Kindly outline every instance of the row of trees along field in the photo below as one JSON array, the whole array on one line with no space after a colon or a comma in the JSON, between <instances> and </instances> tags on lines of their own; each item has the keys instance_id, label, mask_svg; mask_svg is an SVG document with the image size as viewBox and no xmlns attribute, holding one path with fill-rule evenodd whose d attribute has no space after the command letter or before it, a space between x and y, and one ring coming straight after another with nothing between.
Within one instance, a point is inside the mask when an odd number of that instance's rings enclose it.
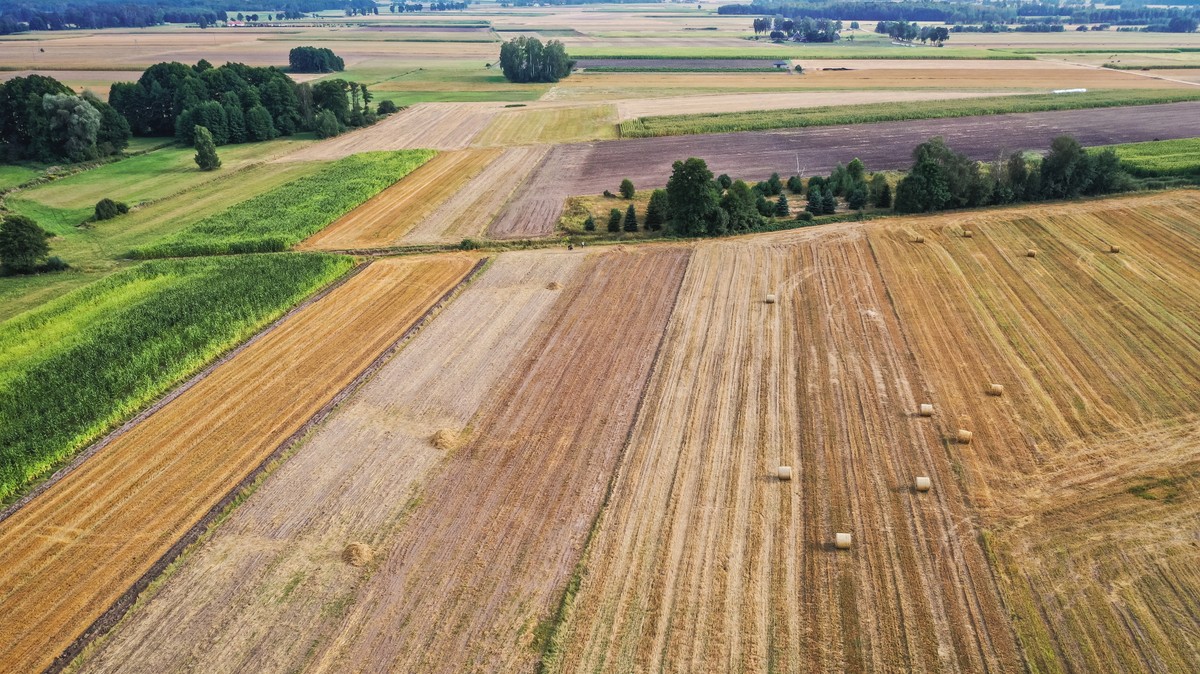
<instances>
[{"instance_id":1,"label":"row of trees along field","mask_svg":"<svg viewBox=\"0 0 1200 674\"><path fill-rule=\"evenodd\" d=\"M869 174L865 165L858 159L836 167L829 176L815 176L806 180L794 175L784 183L778 174L754 185L722 175L714 178L705 161L696 157L677 162L657 207L652 197L653 221L664 224L669 233L680 236L713 236L754 231L772 224L770 219L788 217L792 209L783 187L795 197L807 195L806 207L796 216L800 221L835 213L842 201L850 211L893 208L898 213L916 213L1106 194L1130 189L1135 186L1112 149L1089 153L1071 136L1057 137L1043 159L1031 159L1018 152L991 163L980 163L950 149L941 138L933 138L914 149L914 167L898 181L894 191L888 178L882 173ZM636 231L636 219L632 227L615 210L609 221L609 231Z\"/></svg>"},{"instance_id":2,"label":"row of trees along field","mask_svg":"<svg viewBox=\"0 0 1200 674\"><path fill-rule=\"evenodd\" d=\"M112 28L119 27L145 27L170 23L198 24L202 27L235 18L235 12L257 12L267 5L275 13L263 16L283 18L302 18L306 13L330 9L341 9L345 4L344 0L288 0L266 3L255 0L223 0L219 4L208 0L124 0L19 0L0 3L0 35L27 31ZM242 21L246 14L239 14L237 19Z\"/></svg>"},{"instance_id":3,"label":"row of trees along field","mask_svg":"<svg viewBox=\"0 0 1200 674\"><path fill-rule=\"evenodd\" d=\"M289 50L289 71L296 73L323 73L340 72L344 70L344 60L328 48L320 48L308 46L300 46Z\"/></svg>"},{"instance_id":4,"label":"row of trees along field","mask_svg":"<svg viewBox=\"0 0 1200 674\"><path fill-rule=\"evenodd\" d=\"M950 38L950 31L944 26L921 26L914 22L902 21L881 21L876 24L875 33L885 34L895 39L911 42L918 40L923 43L931 41L939 46Z\"/></svg>"},{"instance_id":5,"label":"row of trees along field","mask_svg":"<svg viewBox=\"0 0 1200 674\"><path fill-rule=\"evenodd\" d=\"M521 36L508 41L501 47L499 63L503 73L508 81L521 83L532 82L556 82L569 75L575 63L566 53L563 43L557 40L551 40L544 45L536 38Z\"/></svg>"},{"instance_id":6,"label":"row of trees along field","mask_svg":"<svg viewBox=\"0 0 1200 674\"><path fill-rule=\"evenodd\" d=\"M38 75L14 78L0 85L0 155L7 161L34 160L44 162L64 161L78 162L91 160L119 153L129 144L130 127L118 111L89 92L79 96L54 78Z\"/></svg>"},{"instance_id":7,"label":"row of trees along field","mask_svg":"<svg viewBox=\"0 0 1200 674\"><path fill-rule=\"evenodd\" d=\"M795 19L779 16L775 17L757 18L753 20L753 30L755 34L768 34L772 40L789 40L810 43L827 43L839 40L843 25L841 21L822 18L802 17Z\"/></svg>"},{"instance_id":8,"label":"row of trees along field","mask_svg":"<svg viewBox=\"0 0 1200 674\"><path fill-rule=\"evenodd\" d=\"M211 130L216 145L264 140L308 130L316 131L323 138L347 128L373 124L377 115L369 106L372 97L365 85L340 79L297 84L280 69L273 67L255 67L232 63L217 68L202 60L193 67L175 62L157 64L148 68L136 82L114 83L110 89L109 102L128 122L135 136L174 136L182 142L190 144L196 124Z\"/></svg>"}]
</instances>

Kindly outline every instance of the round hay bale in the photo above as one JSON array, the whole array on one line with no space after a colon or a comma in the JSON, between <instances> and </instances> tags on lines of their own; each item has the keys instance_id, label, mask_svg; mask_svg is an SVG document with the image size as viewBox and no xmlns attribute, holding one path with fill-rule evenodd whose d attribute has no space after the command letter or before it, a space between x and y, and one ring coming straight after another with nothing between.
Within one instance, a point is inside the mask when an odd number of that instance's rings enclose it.
<instances>
[{"instance_id":1,"label":"round hay bale","mask_svg":"<svg viewBox=\"0 0 1200 674\"><path fill-rule=\"evenodd\" d=\"M931 486L931 481L929 477L925 476L917 476L915 482L915 489L919 492L926 492L930 490Z\"/></svg>"},{"instance_id":2,"label":"round hay bale","mask_svg":"<svg viewBox=\"0 0 1200 674\"><path fill-rule=\"evenodd\" d=\"M1109 253L1116 254L1120 252L1120 250L1119 246L1114 245L1110 245L1109 249Z\"/></svg>"},{"instance_id":3,"label":"round hay bale","mask_svg":"<svg viewBox=\"0 0 1200 674\"><path fill-rule=\"evenodd\" d=\"M974 435L971 431L963 429L958 429L956 437L958 442L964 444L970 444Z\"/></svg>"},{"instance_id":4,"label":"round hay bale","mask_svg":"<svg viewBox=\"0 0 1200 674\"><path fill-rule=\"evenodd\" d=\"M776 294L767 294L764 299L765 304L775 304L777 300Z\"/></svg>"},{"instance_id":5,"label":"round hay bale","mask_svg":"<svg viewBox=\"0 0 1200 674\"><path fill-rule=\"evenodd\" d=\"M1002 396L1004 388L1003 385L995 383L991 383L988 388L988 394L992 396Z\"/></svg>"},{"instance_id":6,"label":"round hay bale","mask_svg":"<svg viewBox=\"0 0 1200 674\"><path fill-rule=\"evenodd\" d=\"M851 547L852 537L850 533L835 533L835 547L838 549L848 549Z\"/></svg>"},{"instance_id":7,"label":"round hay bale","mask_svg":"<svg viewBox=\"0 0 1200 674\"><path fill-rule=\"evenodd\" d=\"M972 238L973 236L973 231L970 229L964 229L963 232L962 236L965 238Z\"/></svg>"},{"instance_id":8,"label":"round hay bale","mask_svg":"<svg viewBox=\"0 0 1200 674\"><path fill-rule=\"evenodd\" d=\"M913 242L916 243L923 243L925 242L925 238L922 234L918 234L913 237Z\"/></svg>"},{"instance_id":9,"label":"round hay bale","mask_svg":"<svg viewBox=\"0 0 1200 674\"><path fill-rule=\"evenodd\" d=\"M777 470L777 476L780 481L790 481L792 478L792 468L789 466L779 466Z\"/></svg>"},{"instance_id":10,"label":"round hay bale","mask_svg":"<svg viewBox=\"0 0 1200 674\"><path fill-rule=\"evenodd\" d=\"M435 432L431 439L433 446L440 450L448 450L453 449L457 446L459 438L458 433L450 429L442 429Z\"/></svg>"},{"instance_id":11,"label":"round hay bale","mask_svg":"<svg viewBox=\"0 0 1200 674\"><path fill-rule=\"evenodd\" d=\"M342 560L349 565L356 567L361 567L370 563L373 559L373 552L369 546L360 542L352 542L345 547L342 554Z\"/></svg>"},{"instance_id":12,"label":"round hay bale","mask_svg":"<svg viewBox=\"0 0 1200 674\"><path fill-rule=\"evenodd\" d=\"M559 290L563 287L556 281L552 281L546 285L546 290Z\"/></svg>"},{"instance_id":13,"label":"round hay bale","mask_svg":"<svg viewBox=\"0 0 1200 674\"><path fill-rule=\"evenodd\" d=\"M932 404L925 403L920 405L919 410L919 415L923 417L929 417L933 416L934 408Z\"/></svg>"},{"instance_id":14,"label":"round hay bale","mask_svg":"<svg viewBox=\"0 0 1200 674\"><path fill-rule=\"evenodd\" d=\"M1027 249L1026 253L1026 257L1031 258L1035 258L1037 255L1037 251L1034 249Z\"/></svg>"}]
</instances>

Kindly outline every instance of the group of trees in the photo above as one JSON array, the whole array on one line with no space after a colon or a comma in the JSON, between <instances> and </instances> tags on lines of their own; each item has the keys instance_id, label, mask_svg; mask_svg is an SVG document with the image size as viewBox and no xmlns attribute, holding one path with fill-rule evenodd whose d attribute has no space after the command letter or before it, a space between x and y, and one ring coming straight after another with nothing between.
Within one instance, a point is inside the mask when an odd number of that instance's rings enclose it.
<instances>
[{"instance_id":1,"label":"group of trees","mask_svg":"<svg viewBox=\"0 0 1200 674\"><path fill-rule=\"evenodd\" d=\"M1049 151L1040 162L1031 162L1021 153L1014 153L991 164L982 164L950 149L941 138L934 138L914 148L914 165L896 187L895 208L900 213L924 212L1051 199L1073 198L1083 195L1096 195L1120 191L1131 187L1131 178L1121 169L1118 157L1111 149L1089 154L1072 136L1062 136L1053 140Z\"/></svg>"},{"instance_id":2,"label":"group of trees","mask_svg":"<svg viewBox=\"0 0 1200 674\"><path fill-rule=\"evenodd\" d=\"M463 2L436 2L430 3L427 8L424 4L418 3L414 4L394 3L389 6L389 11L393 13L416 12L424 11L426 8L430 11L439 11L464 10L468 8L469 2L465 1Z\"/></svg>"},{"instance_id":3,"label":"group of trees","mask_svg":"<svg viewBox=\"0 0 1200 674\"><path fill-rule=\"evenodd\" d=\"M911 42L918 40L924 43L932 41L939 46L950 38L950 32L945 26L921 26L914 22L901 21L881 21L876 24L875 33L885 34L895 39Z\"/></svg>"},{"instance_id":4,"label":"group of trees","mask_svg":"<svg viewBox=\"0 0 1200 674\"><path fill-rule=\"evenodd\" d=\"M371 94L364 85L339 79L297 84L280 69L273 67L254 67L233 63L215 67L203 60L193 67L176 62L156 64L147 69L136 83L113 83L108 101L124 117L136 136L175 136L180 142L191 144L194 140L194 126L203 126L210 131L216 145L265 140L307 130L315 131L319 136L335 135L345 128L373 124L377 116L370 108ZM316 50L320 58L340 59L327 50Z\"/></svg>"},{"instance_id":5,"label":"group of trees","mask_svg":"<svg viewBox=\"0 0 1200 674\"><path fill-rule=\"evenodd\" d=\"M508 81L521 83L532 82L556 82L569 75L575 63L566 53L564 45L560 41L552 40L545 44L536 38L521 36L511 40L501 46L499 63L504 75Z\"/></svg>"},{"instance_id":6,"label":"group of trees","mask_svg":"<svg viewBox=\"0 0 1200 674\"><path fill-rule=\"evenodd\" d=\"M329 9L341 9L345 4L345 0L290 0L266 3L256 0L223 0L219 3L207 0L56 0L18 0L0 3L0 35L35 30L94 29L121 27L145 27L169 23L197 24L204 27L232 19L258 21L258 13L244 14L240 12L262 10L264 4L274 8L274 14L266 14L266 21L275 18L302 18L306 13Z\"/></svg>"},{"instance_id":7,"label":"group of trees","mask_svg":"<svg viewBox=\"0 0 1200 674\"><path fill-rule=\"evenodd\" d=\"M344 70L344 60L328 48L320 48L308 46L300 46L289 50L289 68L292 73L323 73L340 72Z\"/></svg>"},{"instance_id":8,"label":"group of trees","mask_svg":"<svg viewBox=\"0 0 1200 674\"><path fill-rule=\"evenodd\" d=\"M14 78L0 85L0 153L6 161L35 160L47 162L64 160L74 162L85 161L119 153L128 145L130 129L124 118L112 107L88 92L78 95L53 78L39 75Z\"/></svg>"},{"instance_id":9,"label":"group of trees","mask_svg":"<svg viewBox=\"0 0 1200 674\"><path fill-rule=\"evenodd\" d=\"M781 15L776 17L757 18L753 20L753 29L756 35L762 33L768 34L772 40L788 40L811 43L832 42L839 40L843 25L841 21L824 18L801 17L793 19Z\"/></svg>"}]
</instances>

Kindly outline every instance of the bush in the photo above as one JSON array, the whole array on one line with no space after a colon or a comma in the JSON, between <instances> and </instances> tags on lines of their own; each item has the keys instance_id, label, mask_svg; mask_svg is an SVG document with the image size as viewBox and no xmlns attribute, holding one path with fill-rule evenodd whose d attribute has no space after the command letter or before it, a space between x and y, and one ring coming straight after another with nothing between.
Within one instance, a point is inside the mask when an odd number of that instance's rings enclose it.
<instances>
[{"instance_id":1,"label":"bush","mask_svg":"<svg viewBox=\"0 0 1200 674\"><path fill-rule=\"evenodd\" d=\"M804 188L803 180L798 176L792 175L794 176L789 177L786 184L788 189L795 195L802 195Z\"/></svg>"},{"instance_id":2,"label":"bush","mask_svg":"<svg viewBox=\"0 0 1200 674\"><path fill-rule=\"evenodd\" d=\"M102 221L111 219L128 212L129 208L125 203L120 202L116 202L109 198L103 198L95 205L94 216L94 221Z\"/></svg>"},{"instance_id":3,"label":"bush","mask_svg":"<svg viewBox=\"0 0 1200 674\"><path fill-rule=\"evenodd\" d=\"M856 210L862 209L868 204L869 194L866 182L856 182L850 189L847 194L846 199L849 208Z\"/></svg>"},{"instance_id":4,"label":"bush","mask_svg":"<svg viewBox=\"0 0 1200 674\"><path fill-rule=\"evenodd\" d=\"M464 238L458 246L460 250L477 250L483 247L481 243L471 238Z\"/></svg>"},{"instance_id":5,"label":"bush","mask_svg":"<svg viewBox=\"0 0 1200 674\"><path fill-rule=\"evenodd\" d=\"M626 199L633 199L636 193L634 185L628 178L622 180L619 189L621 196Z\"/></svg>"},{"instance_id":6,"label":"bush","mask_svg":"<svg viewBox=\"0 0 1200 674\"><path fill-rule=\"evenodd\" d=\"M593 215L589 214L583 223L583 227L585 231L592 232L596 230L596 224Z\"/></svg>"},{"instance_id":7,"label":"bush","mask_svg":"<svg viewBox=\"0 0 1200 674\"><path fill-rule=\"evenodd\" d=\"M377 107L377 114L381 116L396 113L399 109L393 101L389 100L382 100Z\"/></svg>"},{"instance_id":8,"label":"bush","mask_svg":"<svg viewBox=\"0 0 1200 674\"><path fill-rule=\"evenodd\" d=\"M890 183L883 174L875 174L871 180L869 188L869 198L871 203L878 208L890 208L892 199Z\"/></svg>"},{"instance_id":9,"label":"bush","mask_svg":"<svg viewBox=\"0 0 1200 674\"><path fill-rule=\"evenodd\" d=\"M813 219L813 214L807 210L799 212L796 217L796 221L811 222Z\"/></svg>"},{"instance_id":10,"label":"bush","mask_svg":"<svg viewBox=\"0 0 1200 674\"><path fill-rule=\"evenodd\" d=\"M340 134L342 129L341 126L333 112L329 110L324 110L316 115L314 123L314 133L318 138L323 139L333 137Z\"/></svg>"},{"instance_id":11,"label":"bush","mask_svg":"<svg viewBox=\"0 0 1200 674\"><path fill-rule=\"evenodd\" d=\"M733 182L732 178L727 174L721 174L716 180L721 189L725 190L729 189Z\"/></svg>"},{"instance_id":12,"label":"bush","mask_svg":"<svg viewBox=\"0 0 1200 674\"><path fill-rule=\"evenodd\" d=\"M55 256L50 256L42 266L41 269L48 272L54 272L63 271L69 268L69 265L59 257Z\"/></svg>"},{"instance_id":13,"label":"bush","mask_svg":"<svg viewBox=\"0 0 1200 674\"><path fill-rule=\"evenodd\" d=\"M616 195L615 195L610 191L606 189L602 193L605 198L615 198Z\"/></svg>"},{"instance_id":14,"label":"bush","mask_svg":"<svg viewBox=\"0 0 1200 674\"><path fill-rule=\"evenodd\" d=\"M36 271L39 261L49 253L49 245L47 241L52 235L44 230L32 219L24 215L8 214L0 222L0 273L9 274L24 274Z\"/></svg>"}]
</instances>

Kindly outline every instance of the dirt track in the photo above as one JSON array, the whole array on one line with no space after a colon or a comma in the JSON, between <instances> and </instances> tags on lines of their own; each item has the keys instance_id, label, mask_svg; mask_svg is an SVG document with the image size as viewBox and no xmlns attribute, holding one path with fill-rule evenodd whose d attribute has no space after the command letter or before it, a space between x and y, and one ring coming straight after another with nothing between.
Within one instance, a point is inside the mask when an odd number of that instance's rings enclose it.
<instances>
[{"instance_id":1,"label":"dirt track","mask_svg":"<svg viewBox=\"0 0 1200 674\"><path fill-rule=\"evenodd\" d=\"M133 428L3 522L0 531L0 671L42 671L156 562L181 537L235 486L419 318L476 264L472 257L381 260L258 340L155 414Z\"/></svg>"},{"instance_id":2,"label":"dirt track","mask_svg":"<svg viewBox=\"0 0 1200 674\"><path fill-rule=\"evenodd\" d=\"M1200 136L1200 101L1164 105L1016 114L814 128L789 131L754 132L633 139L556 147L501 212L489 231L499 239L552 234L566 196L615 191L623 178L629 177L639 189L666 185L674 161L694 156L706 159L714 174L726 173L737 178L762 181L774 171L786 176L797 173L797 165L807 175L827 173L837 164L859 157L872 171L910 167L912 148L933 136L942 135L951 147L978 160L994 160L1005 150L1045 149L1054 136L1070 133L1086 146Z\"/></svg>"}]
</instances>

